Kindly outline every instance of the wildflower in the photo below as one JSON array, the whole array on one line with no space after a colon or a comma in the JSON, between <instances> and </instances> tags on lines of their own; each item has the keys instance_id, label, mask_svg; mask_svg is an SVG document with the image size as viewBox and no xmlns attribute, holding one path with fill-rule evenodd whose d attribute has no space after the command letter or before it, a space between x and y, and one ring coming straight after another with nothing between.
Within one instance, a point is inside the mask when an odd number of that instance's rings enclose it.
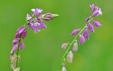
<instances>
[{"instance_id":1,"label":"wildflower","mask_svg":"<svg viewBox=\"0 0 113 71\"><path fill-rule=\"evenodd\" d=\"M19 38L15 38L12 43L13 45L17 43L19 40Z\"/></svg>"},{"instance_id":2,"label":"wildflower","mask_svg":"<svg viewBox=\"0 0 113 71\"><path fill-rule=\"evenodd\" d=\"M100 15L102 15L101 7L100 9L95 11L92 15L93 16L98 17Z\"/></svg>"},{"instance_id":3,"label":"wildflower","mask_svg":"<svg viewBox=\"0 0 113 71\"><path fill-rule=\"evenodd\" d=\"M22 41L19 46L21 51L24 49L24 43Z\"/></svg>"},{"instance_id":4,"label":"wildflower","mask_svg":"<svg viewBox=\"0 0 113 71\"><path fill-rule=\"evenodd\" d=\"M92 11L94 11L94 4L90 5L91 12Z\"/></svg>"},{"instance_id":5,"label":"wildflower","mask_svg":"<svg viewBox=\"0 0 113 71\"><path fill-rule=\"evenodd\" d=\"M97 21L93 21L93 23L96 27L100 28L100 26L103 26Z\"/></svg>"},{"instance_id":6,"label":"wildflower","mask_svg":"<svg viewBox=\"0 0 113 71\"><path fill-rule=\"evenodd\" d=\"M88 29L92 32L94 32L94 28L92 24L89 23L88 25Z\"/></svg>"},{"instance_id":7,"label":"wildflower","mask_svg":"<svg viewBox=\"0 0 113 71\"><path fill-rule=\"evenodd\" d=\"M82 36L84 35L80 35L79 38L79 44L82 45L83 45L83 44L85 41L84 37Z\"/></svg>"},{"instance_id":8,"label":"wildflower","mask_svg":"<svg viewBox=\"0 0 113 71\"><path fill-rule=\"evenodd\" d=\"M72 35L73 36L78 34L79 33L79 29L77 29L73 30L73 32L69 35Z\"/></svg>"},{"instance_id":9,"label":"wildflower","mask_svg":"<svg viewBox=\"0 0 113 71\"><path fill-rule=\"evenodd\" d=\"M84 37L89 40L89 33L87 29L87 26L85 30L84 28L83 35Z\"/></svg>"},{"instance_id":10,"label":"wildflower","mask_svg":"<svg viewBox=\"0 0 113 71\"><path fill-rule=\"evenodd\" d=\"M26 37L27 33L25 32L23 32L21 37L24 39Z\"/></svg>"}]
</instances>

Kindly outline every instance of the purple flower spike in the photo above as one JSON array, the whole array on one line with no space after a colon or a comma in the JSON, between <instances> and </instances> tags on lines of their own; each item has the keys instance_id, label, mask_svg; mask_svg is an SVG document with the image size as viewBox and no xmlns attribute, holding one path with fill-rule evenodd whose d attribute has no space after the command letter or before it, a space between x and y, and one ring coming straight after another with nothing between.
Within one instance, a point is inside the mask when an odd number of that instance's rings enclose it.
<instances>
[{"instance_id":1,"label":"purple flower spike","mask_svg":"<svg viewBox=\"0 0 113 71\"><path fill-rule=\"evenodd\" d=\"M70 35L72 35L73 36L78 34L79 33L79 29L75 29Z\"/></svg>"},{"instance_id":2,"label":"purple flower spike","mask_svg":"<svg viewBox=\"0 0 113 71\"><path fill-rule=\"evenodd\" d=\"M19 46L20 46L20 47L21 52L24 48L24 43L22 41Z\"/></svg>"},{"instance_id":3,"label":"purple flower spike","mask_svg":"<svg viewBox=\"0 0 113 71\"><path fill-rule=\"evenodd\" d=\"M15 38L12 43L13 45L17 43L19 40L19 38Z\"/></svg>"},{"instance_id":4,"label":"purple flower spike","mask_svg":"<svg viewBox=\"0 0 113 71\"><path fill-rule=\"evenodd\" d=\"M79 44L82 45L83 45L83 44L85 41L84 37L82 36L84 35L80 35L79 38Z\"/></svg>"},{"instance_id":5,"label":"purple flower spike","mask_svg":"<svg viewBox=\"0 0 113 71\"><path fill-rule=\"evenodd\" d=\"M78 51L78 44L76 39L73 45L73 51L76 52Z\"/></svg>"},{"instance_id":6,"label":"purple flower spike","mask_svg":"<svg viewBox=\"0 0 113 71\"><path fill-rule=\"evenodd\" d=\"M84 37L89 40L89 33L87 29L84 29L83 34Z\"/></svg>"},{"instance_id":7,"label":"purple flower spike","mask_svg":"<svg viewBox=\"0 0 113 71\"><path fill-rule=\"evenodd\" d=\"M22 33L22 38L24 39L26 37L27 33L25 32Z\"/></svg>"},{"instance_id":8,"label":"purple flower spike","mask_svg":"<svg viewBox=\"0 0 113 71\"><path fill-rule=\"evenodd\" d=\"M91 4L90 7L91 11L94 11L94 5L93 3L91 7Z\"/></svg>"},{"instance_id":9,"label":"purple flower spike","mask_svg":"<svg viewBox=\"0 0 113 71\"><path fill-rule=\"evenodd\" d=\"M89 23L88 28L91 32L94 32L94 28L92 24Z\"/></svg>"},{"instance_id":10,"label":"purple flower spike","mask_svg":"<svg viewBox=\"0 0 113 71\"><path fill-rule=\"evenodd\" d=\"M36 16L37 12L37 10L35 10L33 14L32 15L32 16Z\"/></svg>"},{"instance_id":11,"label":"purple flower spike","mask_svg":"<svg viewBox=\"0 0 113 71\"><path fill-rule=\"evenodd\" d=\"M93 23L96 27L100 28L100 26L103 26L97 21L93 21Z\"/></svg>"}]
</instances>

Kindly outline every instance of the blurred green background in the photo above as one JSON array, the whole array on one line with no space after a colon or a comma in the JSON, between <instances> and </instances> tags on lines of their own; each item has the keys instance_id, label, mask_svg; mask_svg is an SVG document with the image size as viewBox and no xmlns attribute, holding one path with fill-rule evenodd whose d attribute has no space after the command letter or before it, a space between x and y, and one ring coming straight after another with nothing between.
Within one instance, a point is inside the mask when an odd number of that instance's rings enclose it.
<instances>
[{"instance_id":1,"label":"blurred green background","mask_svg":"<svg viewBox=\"0 0 113 71\"><path fill-rule=\"evenodd\" d=\"M102 8L103 15L93 19L96 21L99 21L103 26L98 29L97 27L94 27L95 31L95 33L90 33L89 40L85 40L87 41L83 45L79 45L79 49L78 52L74 53L74 57L73 62L72 64L66 63L66 67L67 71L113 71L113 0L1 0L0 3L0 71L11 71L10 66L10 52L12 48L12 42L15 36L16 32L17 29L21 26L26 23L26 14L28 13L32 14L31 9L34 8L42 8L43 10L43 14L48 12L53 13L55 13L61 15L57 18L51 21L44 21L47 27L47 29L42 29L40 33L35 34L33 30L28 29L27 36L24 40L25 46L24 50L20 52L22 60L19 64L20 68L21 66L21 71L57 71L58 68L62 57L65 51L61 49L61 45L66 42L70 42L72 41L74 37L70 36L71 33L74 29L83 28L86 23L85 24L85 19L89 16L90 12L89 4L94 4L99 7Z\"/></svg>"}]
</instances>

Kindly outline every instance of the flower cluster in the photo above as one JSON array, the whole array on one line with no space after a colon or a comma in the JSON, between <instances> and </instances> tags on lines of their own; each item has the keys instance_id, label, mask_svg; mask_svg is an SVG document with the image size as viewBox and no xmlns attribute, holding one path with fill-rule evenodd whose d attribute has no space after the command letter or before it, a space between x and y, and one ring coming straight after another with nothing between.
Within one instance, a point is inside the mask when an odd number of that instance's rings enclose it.
<instances>
[{"instance_id":1,"label":"flower cluster","mask_svg":"<svg viewBox=\"0 0 113 71\"><path fill-rule=\"evenodd\" d=\"M18 63L21 59L20 60L20 55L19 55L15 52L19 49L22 51L24 48L24 44L22 40L27 36L25 35L27 35L25 26L20 27L17 31L16 36L15 34L15 38L12 43L13 45L12 49L10 53L11 57L10 55L11 65L11 69L13 69L13 71L16 66L17 59L18 57Z\"/></svg>"},{"instance_id":2,"label":"flower cluster","mask_svg":"<svg viewBox=\"0 0 113 71\"><path fill-rule=\"evenodd\" d=\"M102 26L98 21L94 21L93 18L94 17L99 17L97 16L102 15L101 8L100 8L96 6L95 7L93 3L91 6L90 4L91 13L89 17L85 20L87 24L86 25L83 29L77 29L73 30L73 32L69 35L75 36L76 34L75 40L74 38L74 42L73 40L71 44L67 43L62 44L62 48L63 50L67 48L68 48L72 47L70 46L73 45L73 47L70 51L70 49L67 49L66 53L63 55L66 55L67 53L67 61L70 63L72 63L73 59L73 53L71 52L77 52L78 50L77 36L78 38L79 36L79 45L83 45L84 41L85 43L85 38L89 40L89 31L88 30L90 30L92 32L94 32L94 28L92 24L90 23L93 22L94 26L98 27L99 29L101 25ZM61 70L62 71L66 71L66 70L64 62L65 58L63 58L62 65L63 66ZM64 57L66 56L62 56Z\"/></svg>"},{"instance_id":3,"label":"flower cluster","mask_svg":"<svg viewBox=\"0 0 113 71\"><path fill-rule=\"evenodd\" d=\"M44 25L43 20L45 20L49 21L59 16L58 14L52 14L50 13L42 14L42 11L44 10L40 9L32 9L30 10L34 12L33 13L31 17L30 14L27 13L27 15L26 19L28 24L25 26L25 25L21 27L17 30L17 32L15 36L15 38L12 43L13 45L12 49L10 53L11 57L10 55L11 65L11 69L15 71L19 71L20 69L20 67L18 67L18 63L19 63L21 59L19 54L18 53L20 48L21 52L24 48L24 45L23 40L26 36L27 34L26 30L27 32L27 28L28 26L30 30L31 29L35 31L37 34L40 30L39 29L45 28L43 29L47 28L45 24Z\"/></svg>"},{"instance_id":4,"label":"flower cluster","mask_svg":"<svg viewBox=\"0 0 113 71\"><path fill-rule=\"evenodd\" d=\"M37 34L40 30L38 29L43 29L47 28L44 22L42 21L45 20L50 21L55 18L58 17L58 14L52 14L50 13L42 14L42 11L44 10L40 9L32 9L30 10L34 12L33 13L31 17L28 13L26 18L29 26L29 29L34 30Z\"/></svg>"}]
</instances>

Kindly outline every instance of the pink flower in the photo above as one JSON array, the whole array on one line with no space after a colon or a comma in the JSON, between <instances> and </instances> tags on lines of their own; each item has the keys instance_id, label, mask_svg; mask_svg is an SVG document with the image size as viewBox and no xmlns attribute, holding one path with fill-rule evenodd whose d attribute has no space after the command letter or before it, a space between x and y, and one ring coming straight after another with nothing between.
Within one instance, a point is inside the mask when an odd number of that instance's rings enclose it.
<instances>
[{"instance_id":1,"label":"pink flower","mask_svg":"<svg viewBox=\"0 0 113 71\"><path fill-rule=\"evenodd\" d=\"M15 38L12 43L13 45L17 43L19 40L19 38Z\"/></svg>"},{"instance_id":2,"label":"pink flower","mask_svg":"<svg viewBox=\"0 0 113 71\"><path fill-rule=\"evenodd\" d=\"M82 45L83 45L83 44L85 41L84 37L82 36L84 35L80 35L79 38L79 44Z\"/></svg>"},{"instance_id":3,"label":"pink flower","mask_svg":"<svg viewBox=\"0 0 113 71\"><path fill-rule=\"evenodd\" d=\"M100 26L103 26L97 21L93 21L93 23L96 27L100 28Z\"/></svg>"},{"instance_id":4,"label":"pink flower","mask_svg":"<svg viewBox=\"0 0 113 71\"><path fill-rule=\"evenodd\" d=\"M90 5L91 12L92 11L94 11L94 4Z\"/></svg>"},{"instance_id":5,"label":"pink flower","mask_svg":"<svg viewBox=\"0 0 113 71\"><path fill-rule=\"evenodd\" d=\"M73 36L78 34L79 33L79 29L77 29L73 30L73 32L69 35L72 35Z\"/></svg>"},{"instance_id":6,"label":"pink flower","mask_svg":"<svg viewBox=\"0 0 113 71\"><path fill-rule=\"evenodd\" d=\"M87 29L88 28L84 29L83 34L84 37L89 40L89 33Z\"/></svg>"},{"instance_id":7,"label":"pink flower","mask_svg":"<svg viewBox=\"0 0 113 71\"><path fill-rule=\"evenodd\" d=\"M21 51L24 49L24 43L22 41L19 46Z\"/></svg>"},{"instance_id":8,"label":"pink flower","mask_svg":"<svg viewBox=\"0 0 113 71\"><path fill-rule=\"evenodd\" d=\"M102 15L101 7L99 10L95 10L95 11L92 16L98 17L100 15Z\"/></svg>"},{"instance_id":9,"label":"pink flower","mask_svg":"<svg viewBox=\"0 0 113 71\"><path fill-rule=\"evenodd\" d=\"M21 38L25 39L24 38L26 37L27 33L25 32L23 32Z\"/></svg>"},{"instance_id":10,"label":"pink flower","mask_svg":"<svg viewBox=\"0 0 113 71\"><path fill-rule=\"evenodd\" d=\"M89 23L88 25L88 29L92 32L94 32L94 28L92 24Z\"/></svg>"}]
</instances>

